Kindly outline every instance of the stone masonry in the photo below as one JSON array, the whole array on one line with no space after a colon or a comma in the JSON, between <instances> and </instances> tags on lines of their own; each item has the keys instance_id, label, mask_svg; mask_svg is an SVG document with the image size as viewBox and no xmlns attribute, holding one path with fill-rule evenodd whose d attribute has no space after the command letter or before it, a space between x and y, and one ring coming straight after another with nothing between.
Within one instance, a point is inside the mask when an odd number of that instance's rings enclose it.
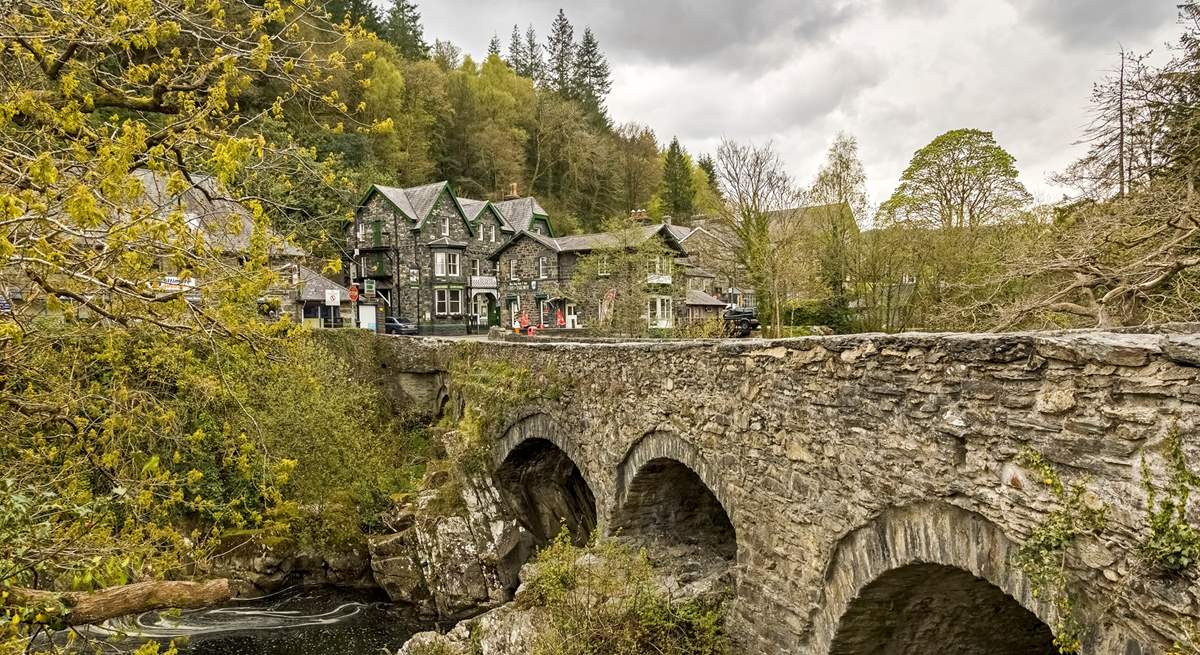
<instances>
[{"instance_id":1,"label":"stone masonry","mask_svg":"<svg viewBox=\"0 0 1200 655\"><path fill-rule=\"evenodd\" d=\"M1166 477L1163 442L1174 428L1181 432L1189 461L1200 462L1200 337L1197 326L1170 326L1141 333L1085 332L869 335L754 341L567 344L542 342L473 344L476 355L497 357L555 375L562 396L515 408L491 443L498 469L529 440L552 443L574 462L594 498L600 531L662 515L697 533L696 496L672 499L672 488L688 489L679 465L695 474L733 526L736 593L731 622L748 653L882 653L881 644L910 639L887 652L1006 652L988 640L1000 631L1039 653L1056 621L1054 606L1033 597L1028 579L1011 557L1056 505L1037 474L1021 467L1019 455L1026 448L1039 452L1069 480L1087 479L1087 503L1108 508L1105 529L1075 541L1066 560L1072 595L1087 629L1082 652L1129 655L1163 653L1200 614L1200 591L1195 574L1167 580L1140 567L1137 546L1147 535L1147 496L1140 471L1143 458L1161 487ZM444 367L461 343L392 338L380 349L391 373Z\"/></svg>"}]
</instances>

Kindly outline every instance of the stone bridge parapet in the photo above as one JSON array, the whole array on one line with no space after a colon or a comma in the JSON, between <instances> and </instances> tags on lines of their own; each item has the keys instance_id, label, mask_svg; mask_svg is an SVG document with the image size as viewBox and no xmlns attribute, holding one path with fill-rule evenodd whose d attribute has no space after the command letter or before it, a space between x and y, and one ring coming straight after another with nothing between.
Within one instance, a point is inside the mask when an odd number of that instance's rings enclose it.
<instances>
[{"instance_id":1,"label":"stone bridge parapet","mask_svg":"<svg viewBox=\"0 0 1200 655\"><path fill-rule=\"evenodd\" d=\"M908 633L892 619L914 608L923 616L943 611L946 621L925 621L911 639L933 641L973 621L965 606L994 600L978 581L1013 603L1001 613L1017 635L1026 615L1053 626L1056 609L1036 597L1011 556L1056 505L1037 475L1021 466L1021 452L1037 451L1069 480L1087 478L1088 503L1108 506L1105 529L1072 545L1067 564L1072 594L1087 625L1084 653L1162 653L1200 613L1200 589L1194 576L1168 581L1143 572L1136 549L1149 532L1141 463L1161 482L1166 479L1164 444L1174 429L1182 436L1189 461L1200 462L1200 340L1196 326L1180 325L1142 332L1079 331L1038 333L861 335L780 340L570 344L490 342L471 346L474 356L501 358L537 371L552 370L563 393L513 410L491 445L497 468L528 440L542 439L564 452L587 484L601 531L632 520L621 515L636 500L647 514L699 531L685 501L668 516L650 507L698 479L725 512L736 538L734 622L754 653L867 653ZM401 353L396 362L449 362L459 343L393 338L380 350ZM982 641L976 647L945 652L1009 652ZM1029 643L1036 643L1041 628L1028 628ZM929 652L899 645L888 652Z\"/></svg>"}]
</instances>

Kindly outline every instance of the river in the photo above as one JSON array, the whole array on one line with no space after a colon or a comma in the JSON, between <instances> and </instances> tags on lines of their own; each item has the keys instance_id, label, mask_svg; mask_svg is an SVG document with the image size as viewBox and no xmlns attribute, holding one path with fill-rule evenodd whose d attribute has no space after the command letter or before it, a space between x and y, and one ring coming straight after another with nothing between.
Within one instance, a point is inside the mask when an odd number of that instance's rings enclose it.
<instances>
[{"instance_id":1,"label":"river","mask_svg":"<svg viewBox=\"0 0 1200 655\"><path fill-rule=\"evenodd\" d=\"M183 655L359 655L393 653L414 633L434 627L430 622L420 620L410 609L390 604L380 595L322 588L293 588L260 599L241 601L214 608L177 612L151 612L114 621L89 631L89 637L106 640L124 653L151 639L166 644L174 639Z\"/></svg>"}]
</instances>

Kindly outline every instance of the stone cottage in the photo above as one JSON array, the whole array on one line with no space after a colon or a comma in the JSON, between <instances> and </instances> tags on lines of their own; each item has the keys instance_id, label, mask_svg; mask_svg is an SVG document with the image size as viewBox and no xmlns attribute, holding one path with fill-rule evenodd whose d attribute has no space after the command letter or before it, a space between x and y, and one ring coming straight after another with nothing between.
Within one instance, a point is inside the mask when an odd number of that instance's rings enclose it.
<instances>
[{"instance_id":1,"label":"stone cottage","mask_svg":"<svg viewBox=\"0 0 1200 655\"><path fill-rule=\"evenodd\" d=\"M502 244L526 230L552 236L548 214L534 198L511 198L498 203L457 197L447 181L403 189L373 184L358 206L350 242L352 256L351 279L365 288L367 280L374 282L376 299L365 299L360 312L374 313L382 325L382 316L396 316L413 321L424 334L452 334L485 330L490 325L500 325L499 287L494 262L488 257Z\"/></svg>"}]
</instances>

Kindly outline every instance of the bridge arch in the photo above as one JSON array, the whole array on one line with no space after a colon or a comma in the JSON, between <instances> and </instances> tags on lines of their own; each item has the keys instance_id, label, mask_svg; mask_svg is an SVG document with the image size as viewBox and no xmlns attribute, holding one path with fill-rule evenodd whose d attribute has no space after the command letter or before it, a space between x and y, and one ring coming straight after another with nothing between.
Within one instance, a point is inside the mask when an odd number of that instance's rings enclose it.
<instances>
[{"instance_id":1,"label":"bridge arch","mask_svg":"<svg viewBox=\"0 0 1200 655\"><path fill-rule=\"evenodd\" d=\"M536 413L518 420L507 429L493 450L493 475L503 501L514 518L530 535L536 547L547 545L564 526L575 544L584 544L597 526L597 506L594 488L580 463L584 461L573 441L562 437L553 419L546 414Z\"/></svg>"},{"instance_id":2,"label":"bridge arch","mask_svg":"<svg viewBox=\"0 0 1200 655\"><path fill-rule=\"evenodd\" d=\"M679 545L701 546L727 560L736 560L737 540L728 494L718 475L693 446L672 433L657 431L644 435L631 446L618 468L610 531L631 539Z\"/></svg>"},{"instance_id":3,"label":"bridge arch","mask_svg":"<svg viewBox=\"0 0 1200 655\"><path fill-rule=\"evenodd\" d=\"M837 655L883 652L905 655L932 651L1010 655L1057 653L1049 626L1054 624L1053 607L1034 598L1026 575L1010 563L1018 547L995 525L978 514L943 503L924 503L888 509L869 523L848 534L836 546L826 571L823 604L814 619L814 631L807 652Z\"/></svg>"}]
</instances>

